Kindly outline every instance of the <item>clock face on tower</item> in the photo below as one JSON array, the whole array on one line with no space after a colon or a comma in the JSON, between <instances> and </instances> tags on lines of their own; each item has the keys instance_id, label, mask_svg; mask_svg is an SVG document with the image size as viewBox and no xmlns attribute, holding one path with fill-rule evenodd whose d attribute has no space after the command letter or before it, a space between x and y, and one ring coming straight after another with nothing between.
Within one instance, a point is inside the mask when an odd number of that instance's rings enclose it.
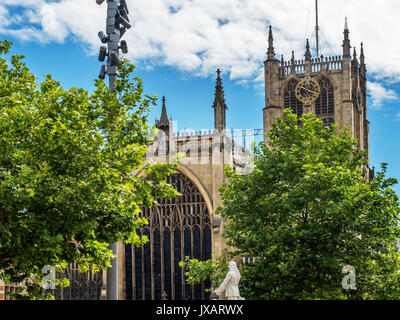
<instances>
[{"instance_id":1,"label":"clock face on tower","mask_svg":"<svg viewBox=\"0 0 400 320\"><path fill-rule=\"evenodd\" d=\"M310 104L312 103L319 97L320 93L320 87L317 81L314 80L310 78L305 78L298 83L295 90L296 96L298 100L305 104Z\"/></svg>"}]
</instances>

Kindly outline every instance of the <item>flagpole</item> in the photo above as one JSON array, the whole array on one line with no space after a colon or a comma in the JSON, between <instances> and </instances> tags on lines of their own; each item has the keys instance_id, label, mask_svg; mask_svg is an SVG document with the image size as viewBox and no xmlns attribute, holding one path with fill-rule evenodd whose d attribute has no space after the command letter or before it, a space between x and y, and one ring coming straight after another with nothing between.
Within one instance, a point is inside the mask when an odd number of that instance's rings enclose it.
<instances>
[{"instance_id":1,"label":"flagpole","mask_svg":"<svg viewBox=\"0 0 400 320\"><path fill-rule=\"evenodd\" d=\"M317 58L319 58L319 29L318 12L318 0L315 1L316 15L316 25L315 29L316 33L316 46Z\"/></svg>"}]
</instances>

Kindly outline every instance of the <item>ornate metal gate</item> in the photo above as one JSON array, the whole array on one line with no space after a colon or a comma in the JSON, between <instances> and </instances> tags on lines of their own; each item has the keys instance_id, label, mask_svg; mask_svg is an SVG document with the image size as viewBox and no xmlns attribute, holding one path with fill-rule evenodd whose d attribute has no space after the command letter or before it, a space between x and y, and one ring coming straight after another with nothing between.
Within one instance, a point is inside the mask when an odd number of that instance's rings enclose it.
<instances>
[{"instance_id":1,"label":"ornate metal gate","mask_svg":"<svg viewBox=\"0 0 400 320\"><path fill-rule=\"evenodd\" d=\"M101 295L101 290L103 283L102 275L102 271L96 272L98 273L93 273L90 271L82 273L78 271L78 264L74 263L69 265L61 276L61 278L68 278L70 282L69 286L65 288L61 288L57 286L56 289L50 291L56 300L99 300Z\"/></svg>"},{"instance_id":2,"label":"ornate metal gate","mask_svg":"<svg viewBox=\"0 0 400 320\"><path fill-rule=\"evenodd\" d=\"M210 215L205 201L195 184L183 174L179 173L168 177L167 182L173 185L181 195L171 200L165 199L159 200L160 205L142 209L142 215L148 219L149 225L142 227L139 233L148 237L150 241L145 245L138 248L130 245L125 245L126 295L127 299L159 300L164 299L173 300L206 299L205 289L210 287L210 281L197 285L191 286L185 283L184 271L178 264L187 256L201 260L211 259L211 226Z\"/></svg>"}]
</instances>

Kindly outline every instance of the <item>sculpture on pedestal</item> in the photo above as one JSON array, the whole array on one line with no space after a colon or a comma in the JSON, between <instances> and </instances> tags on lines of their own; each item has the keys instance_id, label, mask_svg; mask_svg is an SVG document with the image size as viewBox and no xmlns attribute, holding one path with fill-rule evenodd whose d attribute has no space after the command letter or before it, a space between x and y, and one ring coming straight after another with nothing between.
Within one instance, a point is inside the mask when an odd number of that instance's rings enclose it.
<instances>
[{"instance_id":1,"label":"sculpture on pedestal","mask_svg":"<svg viewBox=\"0 0 400 320\"><path fill-rule=\"evenodd\" d=\"M240 295L238 286L241 276L236 264L234 261L230 261L232 262L229 262L229 270L225 278L221 284L220 284L219 288L215 290L215 293L219 296L221 295L224 290L225 290L225 294L228 300L245 300Z\"/></svg>"}]
</instances>

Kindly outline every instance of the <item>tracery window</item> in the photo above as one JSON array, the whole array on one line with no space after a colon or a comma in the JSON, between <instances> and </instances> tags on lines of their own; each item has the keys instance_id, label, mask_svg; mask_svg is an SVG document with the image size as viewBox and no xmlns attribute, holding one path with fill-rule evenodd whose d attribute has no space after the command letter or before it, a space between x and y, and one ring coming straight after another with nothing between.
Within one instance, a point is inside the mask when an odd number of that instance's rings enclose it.
<instances>
[{"instance_id":1,"label":"tracery window","mask_svg":"<svg viewBox=\"0 0 400 320\"><path fill-rule=\"evenodd\" d=\"M288 83L284 96L284 109L288 108L292 109L293 113L297 115L298 119L302 116L303 112L303 103L297 99L295 92L296 84L297 86L297 81L293 79Z\"/></svg>"},{"instance_id":2,"label":"tracery window","mask_svg":"<svg viewBox=\"0 0 400 320\"><path fill-rule=\"evenodd\" d=\"M318 82L321 88L321 92L315 103L315 110L316 116L322 120L326 126L331 126L334 122L334 90L331 82L327 78L323 77Z\"/></svg>"},{"instance_id":3,"label":"tracery window","mask_svg":"<svg viewBox=\"0 0 400 320\"><path fill-rule=\"evenodd\" d=\"M201 260L211 259L211 225L210 216L205 201L200 192L191 180L179 172L166 179L181 195L170 200L164 199L159 200L160 205L142 209L142 215L148 219L149 223L138 231L140 235L146 235L149 239L148 243L138 248L130 245L125 245L126 299L142 300L159 300L163 299L174 300L183 300L206 299L205 289L209 288L211 284L209 281L193 286L186 284L184 271L178 264L187 256Z\"/></svg>"}]
</instances>

